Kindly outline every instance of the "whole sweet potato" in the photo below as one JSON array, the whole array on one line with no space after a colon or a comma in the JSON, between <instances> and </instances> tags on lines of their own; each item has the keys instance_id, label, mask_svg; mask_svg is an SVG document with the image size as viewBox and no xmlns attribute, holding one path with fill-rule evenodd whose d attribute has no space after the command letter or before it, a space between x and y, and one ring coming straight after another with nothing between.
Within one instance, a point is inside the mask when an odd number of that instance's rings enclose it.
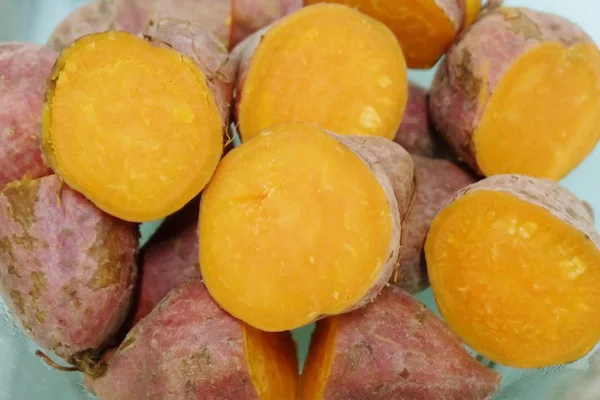
<instances>
[{"instance_id":1,"label":"whole sweet potato","mask_svg":"<svg viewBox=\"0 0 600 400\"><path fill-rule=\"evenodd\" d=\"M35 178L51 174L51 170L43 159L39 139L41 135L41 117L46 81L57 56L53 50L42 46L30 43L1 43L0 48L0 189L13 180L18 180L27 176Z\"/></svg>"},{"instance_id":2,"label":"whole sweet potato","mask_svg":"<svg viewBox=\"0 0 600 400\"><path fill-rule=\"evenodd\" d=\"M69 15L65 19L60 22L51 35L47 43L48 46L59 51L69 45L75 40L88 34L119 28L114 22L113 1L99 0L87 3L76 9Z\"/></svg>"},{"instance_id":3,"label":"whole sweet potato","mask_svg":"<svg viewBox=\"0 0 600 400\"><path fill-rule=\"evenodd\" d=\"M183 209L166 219L142 251L139 291L139 297L132 323L135 324L151 312L167 293L191 277L200 276L199 269L198 237L197 232L199 208L199 198L194 200Z\"/></svg>"},{"instance_id":4,"label":"whole sweet potato","mask_svg":"<svg viewBox=\"0 0 600 400\"><path fill-rule=\"evenodd\" d=\"M449 148L438 135L431 123L429 116L429 111L427 101L428 93L426 89L418 85L409 82L408 89L408 98L401 124L393 140L403 146L409 153L429 157L447 157L450 153Z\"/></svg>"},{"instance_id":5,"label":"whole sweet potato","mask_svg":"<svg viewBox=\"0 0 600 400\"><path fill-rule=\"evenodd\" d=\"M296 398L297 364L294 344L289 333L270 334L253 329L230 316L213 301L200 278L192 278L170 292L151 313L132 329L117 351L111 356L106 374L98 378L88 378L86 385L101 400L128 400L141 399L164 400L179 400L234 399L238 400L271 399L292 400ZM263 378L258 382L253 381L258 377Z\"/></svg>"},{"instance_id":6,"label":"whole sweet potato","mask_svg":"<svg viewBox=\"0 0 600 400\"><path fill-rule=\"evenodd\" d=\"M300 400L371 400L390 399L425 400L478 400L489 399L498 390L500 377L496 372L488 369L470 356L456 336L449 330L447 326L422 304L401 289L392 286L385 288L373 303L354 312L319 321L311 342L311 346L301 379L300 388Z\"/></svg>"},{"instance_id":7,"label":"whole sweet potato","mask_svg":"<svg viewBox=\"0 0 600 400\"><path fill-rule=\"evenodd\" d=\"M303 0L232 0L232 12L231 31L230 48L232 48L237 44L255 32L269 25L284 16L302 7Z\"/></svg>"},{"instance_id":8,"label":"whole sweet potato","mask_svg":"<svg viewBox=\"0 0 600 400\"><path fill-rule=\"evenodd\" d=\"M136 274L135 255L138 244L137 227L111 217L99 210L81 195L64 185L57 176L53 175L36 180L17 181L8 185L0 194L0 291L13 316L30 336L44 348L50 350L76 366L85 363L87 356L106 345L122 324L129 307Z\"/></svg>"},{"instance_id":9,"label":"whole sweet potato","mask_svg":"<svg viewBox=\"0 0 600 400\"><path fill-rule=\"evenodd\" d=\"M413 155L413 161L415 166L416 186L416 197L406 222L406 234L403 240L403 251L396 284L410 293L415 293L426 288L429 284L427 274L425 258L423 250L427 233L431 223L446 202L459 190L476 181L472 175L451 161L439 159L434 159Z\"/></svg>"}]
</instances>

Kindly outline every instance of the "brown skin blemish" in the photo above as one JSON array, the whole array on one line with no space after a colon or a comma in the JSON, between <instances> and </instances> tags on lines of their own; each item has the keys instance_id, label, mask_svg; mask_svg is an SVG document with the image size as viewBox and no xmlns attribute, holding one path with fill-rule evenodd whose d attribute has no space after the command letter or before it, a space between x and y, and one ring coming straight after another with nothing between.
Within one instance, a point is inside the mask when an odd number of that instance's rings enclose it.
<instances>
[{"instance_id":1,"label":"brown skin blemish","mask_svg":"<svg viewBox=\"0 0 600 400\"><path fill-rule=\"evenodd\" d=\"M206 346L201 348L199 352L193 354L187 359L182 359L182 367L183 373L187 376L194 376L203 371L208 367L212 365L211 355Z\"/></svg>"},{"instance_id":2,"label":"brown skin blemish","mask_svg":"<svg viewBox=\"0 0 600 400\"><path fill-rule=\"evenodd\" d=\"M16 290L11 290L10 295L11 300L14 305L18 310L20 314L25 314L25 310L23 297L20 291Z\"/></svg>"},{"instance_id":3,"label":"brown skin blemish","mask_svg":"<svg viewBox=\"0 0 600 400\"><path fill-rule=\"evenodd\" d=\"M183 245L180 239L179 238L175 238L171 240L173 241L172 242L175 253L181 257L183 255L181 254L183 247Z\"/></svg>"},{"instance_id":4,"label":"brown skin blemish","mask_svg":"<svg viewBox=\"0 0 600 400\"><path fill-rule=\"evenodd\" d=\"M81 302L76 290L77 289L73 289L65 288L65 291L68 297L70 302L74 307L78 308L81 306Z\"/></svg>"},{"instance_id":5,"label":"brown skin blemish","mask_svg":"<svg viewBox=\"0 0 600 400\"><path fill-rule=\"evenodd\" d=\"M98 266L92 278L88 281L87 286L93 290L97 290L106 288L110 286L119 284L121 281L122 270L127 258L122 249L118 237L112 233L119 230L119 226L116 220L109 218L104 218L97 226L97 233L96 240L87 253L92 259L97 260Z\"/></svg>"},{"instance_id":6,"label":"brown skin blemish","mask_svg":"<svg viewBox=\"0 0 600 400\"><path fill-rule=\"evenodd\" d=\"M16 246L20 247L27 251L33 251L35 248L36 240L27 233L24 234L20 236L18 235L13 235L11 238L11 242Z\"/></svg>"},{"instance_id":7,"label":"brown skin blemish","mask_svg":"<svg viewBox=\"0 0 600 400\"><path fill-rule=\"evenodd\" d=\"M399 373L399 377L405 380L409 379L411 376L410 372L405 368Z\"/></svg>"},{"instance_id":8,"label":"brown skin blemish","mask_svg":"<svg viewBox=\"0 0 600 400\"><path fill-rule=\"evenodd\" d=\"M126 351L137 343L138 339L138 337L137 333L135 333L127 336L126 338L119 347L118 350L119 353L122 353Z\"/></svg>"},{"instance_id":9,"label":"brown skin blemish","mask_svg":"<svg viewBox=\"0 0 600 400\"><path fill-rule=\"evenodd\" d=\"M9 216L15 221L21 225L24 230L29 229L35 220L35 206L38 200L39 180L24 180L8 184L1 193L7 199Z\"/></svg>"},{"instance_id":10,"label":"brown skin blemish","mask_svg":"<svg viewBox=\"0 0 600 400\"><path fill-rule=\"evenodd\" d=\"M419 323L424 324L425 321L427 317L427 313L426 310L420 310L415 314L415 318Z\"/></svg>"},{"instance_id":11,"label":"brown skin blemish","mask_svg":"<svg viewBox=\"0 0 600 400\"><path fill-rule=\"evenodd\" d=\"M349 350L348 350L344 356L344 361L345 369L350 371L351 373L355 373L358 369L361 363L361 360L372 356L373 352L372 347L367 343L363 341L357 343Z\"/></svg>"},{"instance_id":12,"label":"brown skin blemish","mask_svg":"<svg viewBox=\"0 0 600 400\"><path fill-rule=\"evenodd\" d=\"M472 58L471 53L466 49L462 50L459 62L451 63L449 67L453 70L453 76L455 76L458 84L471 98L478 98L482 85L482 81L476 76L476 72L473 67Z\"/></svg>"},{"instance_id":13,"label":"brown skin blemish","mask_svg":"<svg viewBox=\"0 0 600 400\"><path fill-rule=\"evenodd\" d=\"M37 271L35 271L30 274L32 283L32 289L29 293L30 299L30 304L31 308L35 311L38 322L43 323L45 322L46 316L45 312L40 308L41 304L42 292L46 291L47 285L47 281L46 277L44 273Z\"/></svg>"},{"instance_id":14,"label":"brown skin blemish","mask_svg":"<svg viewBox=\"0 0 600 400\"><path fill-rule=\"evenodd\" d=\"M21 278L21 276L18 271L14 264L10 264L7 270L9 275L12 275L16 277L17 278Z\"/></svg>"},{"instance_id":15,"label":"brown skin blemish","mask_svg":"<svg viewBox=\"0 0 600 400\"><path fill-rule=\"evenodd\" d=\"M542 33L538 25L532 20L519 10L511 8L502 8L500 11L507 21L509 25L509 30L516 35L522 35L526 39L542 40Z\"/></svg>"},{"instance_id":16,"label":"brown skin blemish","mask_svg":"<svg viewBox=\"0 0 600 400\"><path fill-rule=\"evenodd\" d=\"M46 312L38 310L37 312L36 310L36 318L39 323L43 324L46 320L46 316L47 316Z\"/></svg>"}]
</instances>

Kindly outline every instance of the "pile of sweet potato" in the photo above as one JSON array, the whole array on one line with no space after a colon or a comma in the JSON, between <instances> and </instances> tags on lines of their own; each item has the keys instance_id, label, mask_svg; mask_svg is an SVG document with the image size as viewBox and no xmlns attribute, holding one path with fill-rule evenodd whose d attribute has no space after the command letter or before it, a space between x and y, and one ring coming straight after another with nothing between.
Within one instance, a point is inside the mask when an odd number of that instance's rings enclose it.
<instances>
[{"instance_id":1,"label":"pile of sweet potato","mask_svg":"<svg viewBox=\"0 0 600 400\"><path fill-rule=\"evenodd\" d=\"M572 362L585 356L600 340L600 241L591 207L555 182L579 165L600 139L600 51L579 26L556 15L477 1L424 1L419 8L406 1L357 1L243 0L95 0L73 11L58 26L45 46L22 42L0 43L0 294L23 331L42 348L41 358L58 370L83 372L87 388L101 400L166 399L341 399L491 399L500 387L501 375L472 357L465 344L491 361L511 367L538 368ZM313 322L317 323L305 364L299 373L296 348L289 331ZM443 56L430 91L407 80L407 67L429 67ZM412 296L430 286L443 318L439 318ZM165 217L162 225L146 244L140 244L138 224Z\"/></svg>"}]
</instances>

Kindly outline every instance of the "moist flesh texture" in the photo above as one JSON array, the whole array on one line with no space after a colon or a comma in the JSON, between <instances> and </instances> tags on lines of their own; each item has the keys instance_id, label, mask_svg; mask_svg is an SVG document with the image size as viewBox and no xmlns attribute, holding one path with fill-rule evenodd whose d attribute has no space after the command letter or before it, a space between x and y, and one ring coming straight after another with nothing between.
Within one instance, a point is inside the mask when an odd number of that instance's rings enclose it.
<instances>
[{"instance_id":1,"label":"moist flesh texture","mask_svg":"<svg viewBox=\"0 0 600 400\"><path fill-rule=\"evenodd\" d=\"M207 85L206 78L200 68L189 59L170 49L155 47L132 35L121 32L109 32L85 37L63 52L56 65L50 86L44 117L44 136L45 152L54 168L69 185L82 193L103 210L122 219L139 222L157 219L173 213L182 207L198 193L209 180L222 153L223 140L219 113L213 96Z\"/></svg>"},{"instance_id":2,"label":"moist flesh texture","mask_svg":"<svg viewBox=\"0 0 600 400\"><path fill-rule=\"evenodd\" d=\"M518 173L558 181L579 164L592 150L600 137L600 116L596 111L600 106L600 53L593 43L581 43L568 47L555 42L548 42L537 46L520 57L507 71L493 93L482 119L473 136L475 153L478 166L486 176L507 173Z\"/></svg>"},{"instance_id":3,"label":"moist flesh texture","mask_svg":"<svg viewBox=\"0 0 600 400\"><path fill-rule=\"evenodd\" d=\"M263 37L253 56L246 80L243 84L239 114L240 131L244 141L254 136L261 130L283 122L312 122L339 134L384 136L392 140L399 127L407 99L406 65L400 48L392 33L382 24L346 6L321 4L305 8L278 22Z\"/></svg>"},{"instance_id":4,"label":"moist flesh texture","mask_svg":"<svg viewBox=\"0 0 600 400\"><path fill-rule=\"evenodd\" d=\"M330 371L335 351L335 346L336 330L337 326L336 317L332 317L318 322L312 337L310 348L301 377L300 388L300 400L307 400L322 399L325 387Z\"/></svg>"},{"instance_id":5,"label":"moist flesh texture","mask_svg":"<svg viewBox=\"0 0 600 400\"><path fill-rule=\"evenodd\" d=\"M409 68L431 68L450 46L456 35L456 30L452 21L443 9L433 0L410 1L402 0L385 0L381 1L367 0L324 0L331 3L340 3L357 8L362 12L373 17L387 25L393 32L402 46L406 59ZM321 3L323 0L306 0L307 4Z\"/></svg>"},{"instance_id":6,"label":"moist flesh texture","mask_svg":"<svg viewBox=\"0 0 600 400\"><path fill-rule=\"evenodd\" d=\"M298 365L295 345L289 332L268 333L243 324L244 350L251 378L259 400L296 400L298 381Z\"/></svg>"},{"instance_id":7,"label":"moist flesh texture","mask_svg":"<svg viewBox=\"0 0 600 400\"><path fill-rule=\"evenodd\" d=\"M426 254L430 280L439 308L449 325L469 346L489 359L510 366L522 368L535 368L575 361L592 349L600 337L600 321L594 316L600 305L600 253L588 236L549 213L546 209L522 200L511 194L494 191L477 191L461 197L440 213L432 225L426 244Z\"/></svg>"},{"instance_id":8,"label":"moist flesh texture","mask_svg":"<svg viewBox=\"0 0 600 400\"><path fill-rule=\"evenodd\" d=\"M203 277L213 297L231 314L255 327L269 331L293 329L317 319L322 315L340 313L359 302L379 277L392 246L392 209L381 184L366 164L354 153L315 125L307 124L283 124L266 131L229 153L220 164L211 183L203 194L200 221L200 263Z\"/></svg>"}]
</instances>

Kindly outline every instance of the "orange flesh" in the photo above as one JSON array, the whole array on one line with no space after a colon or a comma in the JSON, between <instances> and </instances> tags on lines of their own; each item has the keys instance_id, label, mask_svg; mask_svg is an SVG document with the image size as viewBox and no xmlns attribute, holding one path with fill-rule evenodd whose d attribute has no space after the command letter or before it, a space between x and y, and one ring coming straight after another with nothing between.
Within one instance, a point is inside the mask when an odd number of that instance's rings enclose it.
<instances>
[{"instance_id":1,"label":"orange flesh","mask_svg":"<svg viewBox=\"0 0 600 400\"><path fill-rule=\"evenodd\" d=\"M323 398L324 391L330 372L334 354L337 329L338 322L336 316L319 321L311 339L311 344L300 381L300 400L319 400Z\"/></svg>"},{"instance_id":2,"label":"orange flesh","mask_svg":"<svg viewBox=\"0 0 600 400\"><path fill-rule=\"evenodd\" d=\"M275 333L269 333L261 331L244 324L243 333L244 350L252 381L259 400L296 400L298 387L298 364L295 345L289 332Z\"/></svg>"},{"instance_id":3,"label":"orange flesh","mask_svg":"<svg viewBox=\"0 0 600 400\"><path fill-rule=\"evenodd\" d=\"M470 26L478 17L481 10L481 0L465 0L465 16L464 27Z\"/></svg>"},{"instance_id":4,"label":"orange flesh","mask_svg":"<svg viewBox=\"0 0 600 400\"><path fill-rule=\"evenodd\" d=\"M142 222L161 218L174 212L191 200L208 182L221 156L223 143L221 121L215 100L206 83L206 78L198 66L173 50L154 47L142 39L123 32L108 32L85 37L63 52L56 65L53 80L55 87L50 89L44 113L44 139L45 151L54 168L71 187L81 192L104 211L125 220Z\"/></svg>"},{"instance_id":5,"label":"orange flesh","mask_svg":"<svg viewBox=\"0 0 600 400\"><path fill-rule=\"evenodd\" d=\"M597 315L600 304L600 253L591 240L582 233L540 207L503 192L477 191L458 199L437 216L430 230L425 249L430 280L440 310L449 325L469 346L489 359L505 365L521 368L537 368L576 361L590 351L600 338L600 320Z\"/></svg>"},{"instance_id":6,"label":"orange flesh","mask_svg":"<svg viewBox=\"0 0 600 400\"><path fill-rule=\"evenodd\" d=\"M478 128L473 135L477 162L482 172L487 176L506 173L515 173L556 180L563 177L580 163L592 150L600 137L600 115L597 111L600 107L600 53L593 43L583 43L567 48L558 43L548 42L534 48L519 58L505 74L493 94Z\"/></svg>"},{"instance_id":7,"label":"orange flesh","mask_svg":"<svg viewBox=\"0 0 600 400\"><path fill-rule=\"evenodd\" d=\"M371 171L357 155L315 125L295 123L279 125L266 131L231 152L222 160L211 182L203 194L200 221L200 254L202 274L212 297L229 313L253 326L266 331L290 330L311 322L321 316L342 313L363 298L381 273L391 249L397 244L392 242L392 211L382 186Z\"/></svg>"},{"instance_id":8,"label":"orange flesh","mask_svg":"<svg viewBox=\"0 0 600 400\"><path fill-rule=\"evenodd\" d=\"M407 64L409 68L429 68L433 66L451 45L456 35L456 30L446 13L432 0L337 0L305 0L305 4L313 4L325 2L330 3L338 3L357 8L362 12L382 22L392 30L403 49Z\"/></svg>"},{"instance_id":9,"label":"orange flesh","mask_svg":"<svg viewBox=\"0 0 600 400\"><path fill-rule=\"evenodd\" d=\"M312 122L339 134L372 135L393 138L399 126L407 100L407 88L406 67L402 52L394 36L384 25L350 8L337 5L318 5L302 9L274 25L263 38L254 55L243 90L239 112L240 130L244 141L254 137L259 131L283 122Z\"/></svg>"}]
</instances>

